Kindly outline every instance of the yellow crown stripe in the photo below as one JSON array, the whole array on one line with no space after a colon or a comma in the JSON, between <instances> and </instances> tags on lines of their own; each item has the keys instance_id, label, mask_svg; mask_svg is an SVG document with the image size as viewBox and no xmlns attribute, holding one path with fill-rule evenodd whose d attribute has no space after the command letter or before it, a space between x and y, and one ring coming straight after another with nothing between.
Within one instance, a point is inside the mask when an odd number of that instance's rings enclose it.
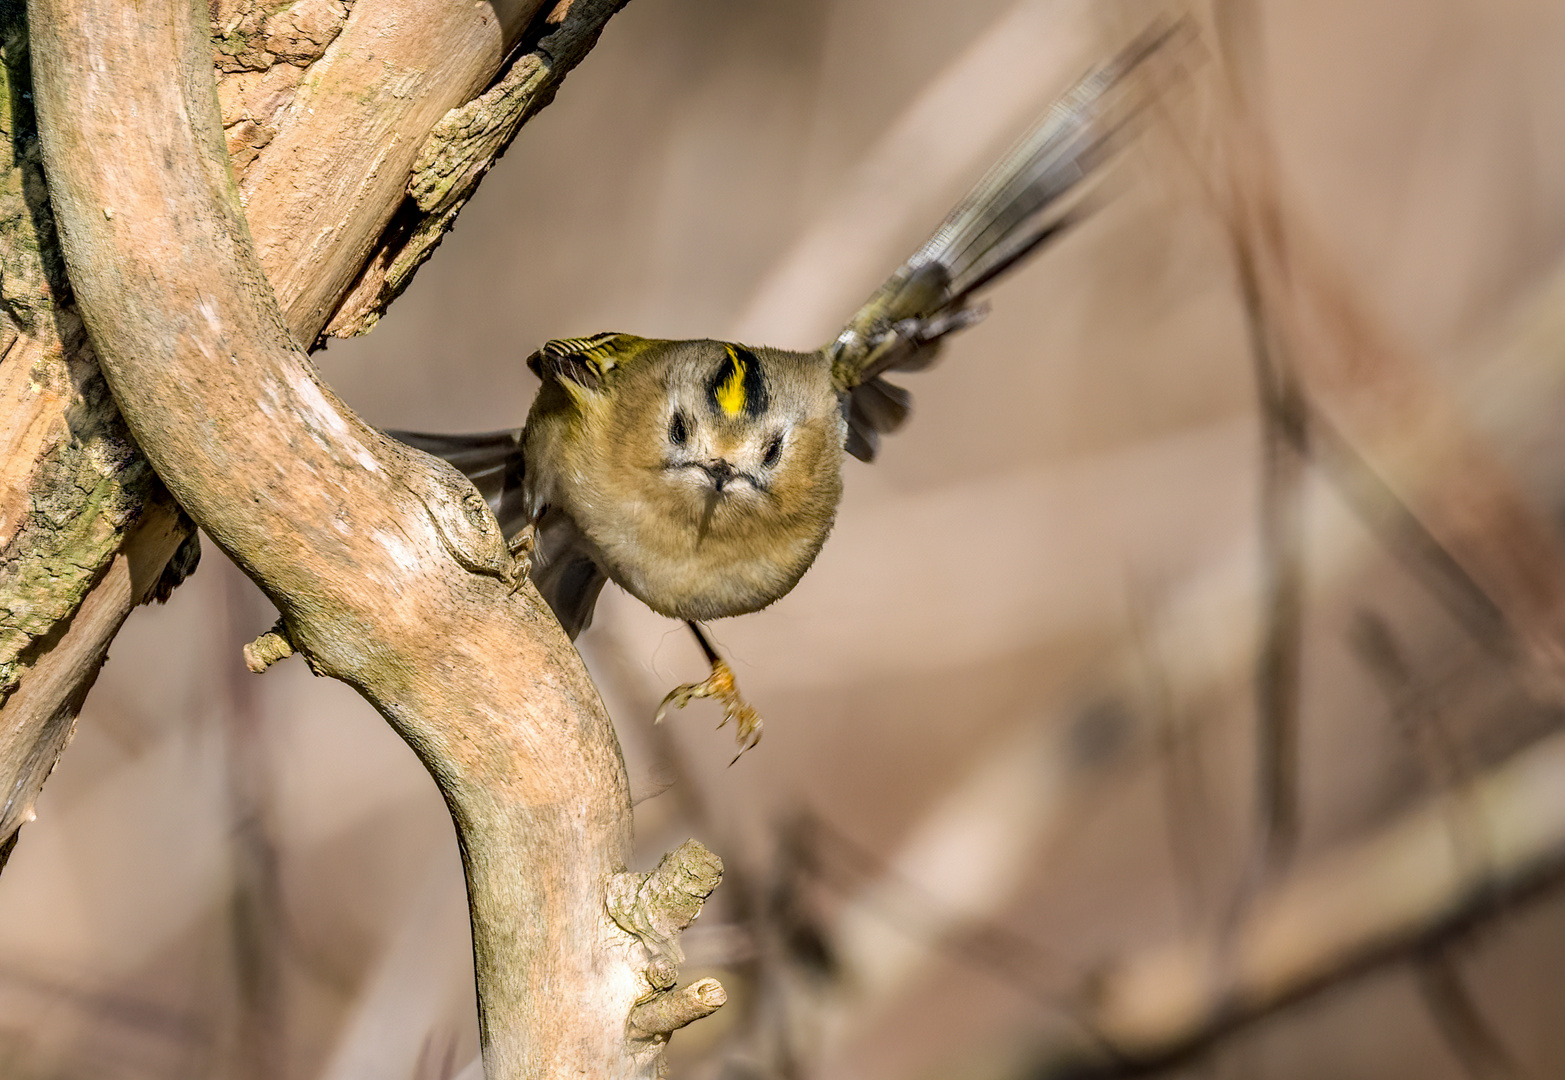
<instances>
[{"instance_id":1,"label":"yellow crown stripe","mask_svg":"<svg viewBox=\"0 0 1565 1080\"><path fill-rule=\"evenodd\" d=\"M726 346L731 366L731 371L727 379L717 387L714 396L720 408L730 417L737 417L745 408L747 400L745 385L746 365L731 346Z\"/></svg>"}]
</instances>

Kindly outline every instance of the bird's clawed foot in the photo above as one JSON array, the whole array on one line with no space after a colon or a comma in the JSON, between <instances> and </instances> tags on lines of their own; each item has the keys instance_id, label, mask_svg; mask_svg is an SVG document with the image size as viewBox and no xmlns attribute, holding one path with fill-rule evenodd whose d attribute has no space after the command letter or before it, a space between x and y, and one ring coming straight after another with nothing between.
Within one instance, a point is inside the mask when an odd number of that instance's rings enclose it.
<instances>
[{"instance_id":1,"label":"bird's clawed foot","mask_svg":"<svg viewBox=\"0 0 1565 1080\"><path fill-rule=\"evenodd\" d=\"M508 542L508 549L513 561L512 593L516 592L528 580L532 565L532 558L536 544L536 530L534 524L529 523Z\"/></svg>"},{"instance_id":2,"label":"bird's clawed foot","mask_svg":"<svg viewBox=\"0 0 1565 1080\"><path fill-rule=\"evenodd\" d=\"M757 744L761 736L762 720L759 714L741 695L731 669L721 657L711 660L711 674L703 682L680 685L664 697L656 713L655 722L661 722L670 708L683 708L692 700L698 698L711 698L720 702L724 709L724 717L719 728L732 720L736 722L736 740L740 748L733 761Z\"/></svg>"}]
</instances>

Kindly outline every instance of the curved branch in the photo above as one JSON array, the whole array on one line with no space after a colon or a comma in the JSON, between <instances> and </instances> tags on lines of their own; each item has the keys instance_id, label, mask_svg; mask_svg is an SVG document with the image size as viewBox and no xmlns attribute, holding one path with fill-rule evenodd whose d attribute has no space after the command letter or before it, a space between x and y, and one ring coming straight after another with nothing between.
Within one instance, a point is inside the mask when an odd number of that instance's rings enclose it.
<instances>
[{"instance_id":1,"label":"curved branch","mask_svg":"<svg viewBox=\"0 0 1565 1080\"><path fill-rule=\"evenodd\" d=\"M136 603L166 594L192 567L198 550L194 530L132 443L88 346L62 266L34 128L27 31L22 11L7 9L0 16L0 112L12 152L9 168L0 169L0 531L0 792L0 845L24 822L73 730L78 710L120 625ZM249 221L269 279L299 341L312 342L365 261L373 239L402 202L407 170L432 124L490 83L506 53L548 29L532 25L542 0L516 0L468 6L437 0L382 0L358 6L311 0L279 5L252 0L222 0L212 5L223 107L233 112L228 132L231 160L246 195Z\"/></svg>"},{"instance_id":2,"label":"curved branch","mask_svg":"<svg viewBox=\"0 0 1565 1080\"><path fill-rule=\"evenodd\" d=\"M471 487L447 466L401 448L358 420L318 380L287 328L257 259L229 169L212 82L204 6L184 0L31 0L35 84L46 169L70 276L105 374L136 440L181 505L278 605L290 640L316 670L359 689L416 750L441 787L456 823L468 878L486 1069L490 1078L574 1074L609 1077L647 1075L657 1064L633 1058L624 1028L631 1008L647 991L644 950L606 916L605 887L625 867L631 807L614 733L578 656L532 588L513 589L514 570L494 520Z\"/></svg>"}]
</instances>

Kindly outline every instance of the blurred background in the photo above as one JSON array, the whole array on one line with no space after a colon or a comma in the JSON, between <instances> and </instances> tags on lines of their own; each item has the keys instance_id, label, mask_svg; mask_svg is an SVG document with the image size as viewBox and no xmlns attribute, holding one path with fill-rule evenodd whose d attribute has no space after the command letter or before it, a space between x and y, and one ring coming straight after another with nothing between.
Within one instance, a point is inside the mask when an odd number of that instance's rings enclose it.
<instances>
[{"instance_id":1,"label":"blurred background","mask_svg":"<svg viewBox=\"0 0 1565 1080\"><path fill-rule=\"evenodd\" d=\"M1190 991L1168 949L1186 943L1197 972L1252 988L1187 1015L1146 1047L1188 1046L1167 1074L1196 1077L1547 1077L1565 1074L1565 897L1553 885L1565 846L1565 775L1554 578L1565 485L1565 7L1545 0L1268 0L1182 52L1165 99L1105 183L1097 212L992 292L993 314L908 384L917 412L872 467L849 461L840 521L813 571L771 610L711 627L767 725L761 746L740 758L707 702L651 725L661 695L705 673L689 635L610 586L580 644L618 727L635 800L639 868L691 835L721 854L730 873L689 936L683 977L720 976L731 1003L672 1040L676 1077L1042 1078L1104 1035L1158 1030L1144 1010L1114 1011L1141 985L1163 1006ZM374 333L316 354L325 379L372 424L420 430L485 430L519 424L536 385L522 361L543 339L609 330L811 347L825 340L1055 94L1145 23L1155 9L1136 0L634 0L490 176L443 245ZM251 677L238 650L273 621L260 594L208 543L199 573L166 604L129 621L0 884L0 1077L473 1080L477 1040L460 863L444 805L414 756L354 693L291 662ZM1275 911L1272 953L1247 953L1251 927ZM1288 403L1316 408L1302 437ZM1363 922L1358 952L1331 942Z\"/></svg>"}]
</instances>

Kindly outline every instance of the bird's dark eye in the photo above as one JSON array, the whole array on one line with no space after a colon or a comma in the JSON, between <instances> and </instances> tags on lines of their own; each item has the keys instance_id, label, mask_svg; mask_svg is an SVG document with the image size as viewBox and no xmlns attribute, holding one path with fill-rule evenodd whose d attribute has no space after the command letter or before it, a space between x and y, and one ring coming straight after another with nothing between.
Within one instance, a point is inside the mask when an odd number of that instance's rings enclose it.
<instances>
[{"instance_id":1,"label":"bird's dark eye","mask_svg":"<svg viewBox=\"0 0 1565 1080\"><path fill-rule=\"evenodd\" d=\"M668 431L668 439L673 445L680 446L685 444L688 438L687 422L682 411L674 411L670 421Z\"/></svg>"},{"instance_id":2,"label":"bird's dark eye","mask_svg":"<svg viewBox=\"0 0 1565 1080\"><path fill-rule=\"evenodd\" d=\"M777 464L783 450L783 438L781 434L775 434L768 442L765 448L762 462L764 467L771 467Z\"/></svg>"}]
</instances>

